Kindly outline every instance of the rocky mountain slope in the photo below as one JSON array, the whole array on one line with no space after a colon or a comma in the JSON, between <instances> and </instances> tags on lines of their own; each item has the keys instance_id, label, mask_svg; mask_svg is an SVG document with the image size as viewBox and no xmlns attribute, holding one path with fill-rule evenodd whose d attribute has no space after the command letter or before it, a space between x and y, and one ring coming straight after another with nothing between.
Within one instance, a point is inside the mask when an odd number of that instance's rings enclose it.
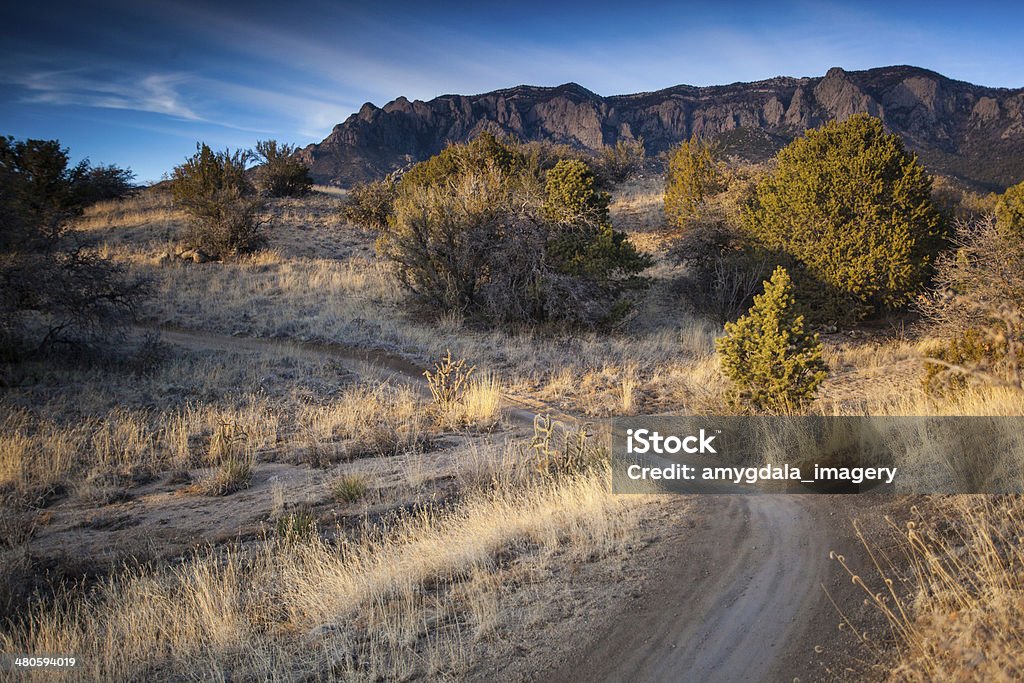
<instances>
[{"instance_id":1,"label":"rocky mountain slope","mask_svg":"<svg viewBox=\"0 0 1024 683\"><path fill-rule=\"evenodd\" d=\"M719 140L726 152L750 159L764 158L807 129L863 111L881 117L889 129L900 134L932 171L954 176L982 189L999 190L1024 178L1024 89L991 88L955 81L934 72L906 65L848 72L836 67L820 78L779 77L759 82L707 87L678 86L654 92L602 97L574 83L555 87L520 86L473 96L445 95L426 102L399 98L380 108L368 103L338 126L321 143L310 145L300 152L318 182L343 186L377 178L395 169L438 153L449 142L464 141L483 130L513 135L522 140L548 140L590 150L622 140L643 137L648 154L656 154L693 135Z\"/></svg>"}]
</instances>

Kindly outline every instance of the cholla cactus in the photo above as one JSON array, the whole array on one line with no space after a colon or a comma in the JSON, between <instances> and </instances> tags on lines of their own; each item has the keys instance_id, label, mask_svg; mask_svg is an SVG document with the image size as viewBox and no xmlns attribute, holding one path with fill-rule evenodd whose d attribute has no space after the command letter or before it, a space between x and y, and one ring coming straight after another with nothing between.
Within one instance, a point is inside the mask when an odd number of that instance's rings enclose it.
<instances>
[{"instance_id":1,"label":"cholla cactus","mask_svg":"<svg viewBox=\"0 0 1024 683\"><path fill-rule=\"evenodd\" d=\"M469 387L469 380L475 370L475 366L466 367L466 359L454 360L449 349L441 360L435 364L434 372L428 371L424 372L432 395L435 402L442 412L446 413L462 400Z\"/></svg>"}]
</instances>

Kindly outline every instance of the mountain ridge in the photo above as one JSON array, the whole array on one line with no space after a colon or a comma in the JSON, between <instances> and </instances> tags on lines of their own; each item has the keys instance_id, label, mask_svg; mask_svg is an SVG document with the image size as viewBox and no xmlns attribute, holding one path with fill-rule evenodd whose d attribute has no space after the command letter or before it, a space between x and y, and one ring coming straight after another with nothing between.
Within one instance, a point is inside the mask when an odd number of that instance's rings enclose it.
<instances>
[{"instance_id":1,"label":"mountain ridge","mask_svg":"<svg viewBox=\"0 0 1024 683\"><path fill-rule=\"evenodd\" d=\"M1024 179L1024 90L975 85L915 66L897 65L857 71L833 67L820 77L779 76L758 81L708 86L677 85L654 91L602 97L574 81L556 86L519 85L474 95L445 94L427 101L398 97L380 108L368 102L334 129L322 142L307 146L299 152L317 182L345 187L372 179L440 152L449 142L462 142L484 130L529 141L550 141L592 151L621 140L643 138L649 154L657 154L694 135L723 142L726 153L757 160L813 127L864 112L880 117L888 129L899 134L932 172L949 175L980 189L999 190Z\"/></svg>"}]
</instances>

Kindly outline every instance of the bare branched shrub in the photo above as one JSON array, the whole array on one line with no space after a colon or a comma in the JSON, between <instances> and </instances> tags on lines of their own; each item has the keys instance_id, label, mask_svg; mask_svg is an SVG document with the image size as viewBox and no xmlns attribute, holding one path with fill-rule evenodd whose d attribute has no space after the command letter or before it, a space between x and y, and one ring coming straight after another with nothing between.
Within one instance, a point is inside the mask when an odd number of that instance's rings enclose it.
<instances>
[{"instance_id":1,"label":"bare branched shrub","mask_svg":"<svg viewBox=\"0 0 1024 683\"><path fill-rule=\"evenodd\" d=\"M235 423L221 421L211 438L208 453L208 458L210 462L215 464L236 457L244 451L248 440L248 434Z\"/></svg>"},{"instance_id":2,"label":"bare branched shrub","mask_svg":"<svg viewBox=\"0 0 1024 683\"><path fill-rule=\"evenodd\" d=\"M378 251L395 265L395 271L400 281L419 301L439 313L446 311L475 312L485 306L498 314L495 304L514 304L503 315L527 313L533 302L517 300L528 296L530 282L537 278L540 267L536 255L543 246L544 233L522 206L517 206L513 193L499 170L490 168L483 171L465 173L447 187L426 186L407 189L396 201L394 224L377 239ZM503 266L501 255L511 258L518 267L514 272ZM522 284L520 291L505 291L514 281ZM514 255L506 246L514 242L520 247Z\"/></svg>"},{"instance_id":3,"label":"bare branched shrub","mask_svg":"<svg viewBox=\"0 0 1024 683\"><path fill-rule=\"evenodd\" d=\"M5 293L0 308L3 320L0 324L0 335L14 341L34 318L43 322L45 331L39 346L55 342L97 340L110 337L125 323L134 317L139 302L149 292L150 286L146 280L129 276L125 267L101 256L93 249L56 247L51 251L23 254L0 254L0 289Z\"/></svg>"},{"instance_id":4,"label":"bare branched shrub","mask_svg":"<svg viewBox=\"0 0 1024 683\"><path fill-rule=\"evenodd\" d=\"M606 186L623 182L643 171L646 160L646 153L643 138L634 140L618 140L614 146L606 146L602 148L597 159L595 171L602 185Z\"/></svg>"},{"instance_id":5,"label":"bare branched shrub","mask_svg":"<svg viewBox=\"0 0 1024 683\"><path fill-rule=\"evenodd\" d=\"M735 320L752 305L754 295L761 290L763 281L770 275L770 259L756 248L741 230L722 220L698 220L690 223L685 232L672 249L671 256L687 268L680 284L683 294L698 312L708 315L717 322L723 323Z\"/></svg>"},{"instance_id":6,"label":"bare branched shrub","mask_svg":"<svg viewBox=\"0 0 1024 683\"><path fill-rule=\"evenodd\" d=\"M935 333L945 341L936 357L928 359L925 380L927 388L940 391L964 387L971 379L990 384L1022 387L1024 350L1024 240L1000 227L994 218L990 216L976 221L959 223L954 238L955 248L938 258L933 291L920 301L920 309L933 324Z\"/></svg>"}]
</instances>

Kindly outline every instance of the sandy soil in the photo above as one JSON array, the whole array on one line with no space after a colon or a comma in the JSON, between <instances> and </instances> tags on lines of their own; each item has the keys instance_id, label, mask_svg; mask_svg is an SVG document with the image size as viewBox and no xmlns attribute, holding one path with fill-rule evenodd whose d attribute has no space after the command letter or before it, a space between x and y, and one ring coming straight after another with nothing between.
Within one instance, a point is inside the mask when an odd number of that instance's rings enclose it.
<instances>
[{"instance_id":1,"label":"sandy soil","mask_svg":"<svg viewBox=\"0 0 1024 683\"><path fill-rule=\"evenodd\" d=\"M889 667L862 646L849 628L839 629L844 616L860 629L884 634L885 624L878 611L864 604L863 595L829 556L831 550L843 553L853 569L869 576L869 561L852 525L853 519L874 520L866 531L869 537L885 538L878 511L904 507L897 499L868 496L831 496L665 495L644 502L641 528L621 559L554 570L535 599L544 601L540 616L545 621L506 644L491 643L470 679L474 681L746 681L861 681L878 679Z\"/></svg>"}]
</instances>

